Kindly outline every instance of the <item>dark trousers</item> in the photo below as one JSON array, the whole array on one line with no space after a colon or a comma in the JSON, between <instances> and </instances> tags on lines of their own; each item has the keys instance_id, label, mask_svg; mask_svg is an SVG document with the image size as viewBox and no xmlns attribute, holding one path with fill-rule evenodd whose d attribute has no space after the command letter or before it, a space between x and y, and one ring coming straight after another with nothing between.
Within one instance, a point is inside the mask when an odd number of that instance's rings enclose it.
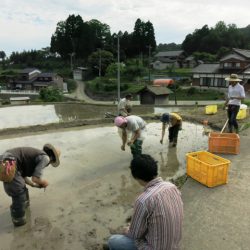
<instances>
[{"instance_id":1,"label":"dark trousers","mask_svg":"<svg viewBox=\"0 0 250 250\"><path fill-rule=\"evenodd\" d=\"M233 131L233 127L234 127L237 133L238 129L238 125L237 120L236 118L239 111L240 107L239 105L228 105L228 111L227 109L228 119L229 119L228 122L228 128L230 133L234 132Z\"/></svg>"},{"instance_id":2,"label":"dark trousers","mask_svg":"<svg viewBox=\"0 0 250 250\"><path fill-rule=\"evenodd\" d=\"M131 152L133 156L134 159L136 156L141 154L142 152L142 145L143 141L141 140L135 140L133 144L130 146Z\"/></svg>"},{"instance_id":3,"label":"dark trousers","mask_svg":"<svg viewBox=\"0 0 250 250\"><path fill-rule=\"evenodd\" d=\"M12 204L10 208L12 218L21 218L25 216L25 209L29 203L29 196L24 179L19 171L16 171L16 173L14 179L10 182L4 182L3 184L6 194L12 198Z\"/></svg>"},{"instance_id":4,"label":"dark trousers","mask_svg":"<svg viewBox=\"0 0 250 250\"><path fill-rule=\"evenodd\" d=\"M180 128L180 124L177 124L171 127L169 127L169 142L172 142L177 143L178 135Z\"/></svg>"}]
</instances>

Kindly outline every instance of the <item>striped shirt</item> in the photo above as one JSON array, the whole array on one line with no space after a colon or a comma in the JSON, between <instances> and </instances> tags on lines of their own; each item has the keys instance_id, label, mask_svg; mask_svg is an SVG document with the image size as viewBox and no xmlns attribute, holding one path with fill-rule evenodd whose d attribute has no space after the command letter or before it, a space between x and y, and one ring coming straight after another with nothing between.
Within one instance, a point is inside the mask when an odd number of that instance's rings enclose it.
<instances>
[{"instance_id":1,"label":"striped shirt","mask_svg":"<svg viewBox=\"0 0 250 250\"><path fill-rule=\"evenodd\" d=\"M179 245L181 238L183 214L183 205L180 192L174 184L163 181L161 177L158 177L149 182L146 186L144 191L137 199L134 206L134 212L128 234L128 237L134 239L138 250L175 250L179 249Z\"/></svg>"}]
</instances>

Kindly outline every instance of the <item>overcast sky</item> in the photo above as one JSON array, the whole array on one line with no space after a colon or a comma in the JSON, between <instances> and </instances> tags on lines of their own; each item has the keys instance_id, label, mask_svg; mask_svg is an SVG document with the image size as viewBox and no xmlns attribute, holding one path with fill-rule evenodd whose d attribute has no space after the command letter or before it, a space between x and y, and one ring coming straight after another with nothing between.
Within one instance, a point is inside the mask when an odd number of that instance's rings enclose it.
<instances>
[{"instance_id":1,"label":"overcast sky","mask_svg":"<svg viewBox=\"0 0 250 250\"><path fill-rule=\"evenodd\" d=\"M154 26L156 40L157 44L162 43L182 43L188 33L192 33L195 29L199 29L206 24L211 28L219 21L224 21L227 25L232 23L236 24L238 28L246 27L250 22L250 13L249 15L250 4L250 0L242 0L238 2L234 0L139 0L31 0L1 0L0 9L0 51L3 50L8 56L13 51L19 51L35 49L40 49L44 47L50 46L50 40L52 35L55 31L58 21L65 21L70 14L80 15L84 21L95 19L110 26L111 32L125 31L132 32L134 27L135 21L139 18L145 22L149 20Z\"/></svg>"}]
</instances>

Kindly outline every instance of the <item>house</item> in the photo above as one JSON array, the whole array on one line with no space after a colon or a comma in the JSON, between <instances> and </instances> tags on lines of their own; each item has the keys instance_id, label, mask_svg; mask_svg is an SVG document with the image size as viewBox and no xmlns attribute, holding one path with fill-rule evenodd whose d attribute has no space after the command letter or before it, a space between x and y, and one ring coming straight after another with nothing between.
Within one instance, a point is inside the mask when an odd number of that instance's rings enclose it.
<instances>
[{"instance_id":1,"label":"house","mask_svg":"<svg viewBox=\"0 0 250 250\"><path fill-rule=\"evenodd\" d=\"M203 62L199 60L197 62L194 57L194 56L191 55L187 57L183 60L183 67L188 68L193 68L197 66L199 64Z\"/></svg>"},{"instance_id":2,"label":"house","mask_svg":"<svg viewBox=\"0 0 250 250\"><path fill-rule=\"evenodd\" d=\"M26 68L20 72L17 78L10 79L9 83L7 85L7 89L12 90L26 90L35 91L39 92L41 88L47 87L51 86L56 87L61 90L63 90L63 78L57 74L48 72L49 73L43 73L39 70L34 68Z\"/></svg>"},{"instance_id":3,"label":"house","mask_svg":"<svg viewBox=\"0 0 250 250\"><path fill-rule=\"evenodd\" d=\"M42 72L35 68L26 68L20 72L17 78L18 79L11 79L11 81L7 85L7 89L16 90L32 90L32 84L37 77L37 76Z\"/></svg>"},{"instance_id":4,"label":"house","mask_svg":"<svg viewBox=\"0 0 250 250\"><path fill-rule=\"evenodd\" d=\"M61 90L63 90L63 78L57 74L55 73L43 73L39 74L33 83L33 90L39 91L41 88L48 87L50 86L55 87Z\"/></svg>"},{"instance_id":5,"label":"house","mask_svg":"<svg viewBox=\"0 0 250 250\"><path fill-rule=\"evenodd\" d=\"M233 48L232 51L220 59L219 63L207 63L201 64L196 67L192 69L193 77L193 86L201 86L214 87L227 88L229 83L224 79L232 73L238 74L238 77L242 79L242 83L246 91L250 90L250 50L245 50Z\"/></svg>"},{"instance_id":6,"label":"house","mask_svg":"<svg viewBox=\"0 0 250 250\"><path fill-rule=\"evenodd\" d=\"M177 51L171 51L159 52L154 56L154 60L152 64L153 68L156 69L161 70L172 67L177 68L182 68L183 66L183 61L185 57L184 52L183 50L179 50Z\"/></svg>"},{"instance_id":7,"label":"house","mask_svg":"<svg viewBox=\"0 0 250 250\"><path fill-rule=\"evenodd\" d=\"M169 94L173 93L171 90L166 87L158 86L145 86L144 88L137 92L140 96L140 104L151 104L160 105L164 105L168 104L169 100Z\"/></svg>"}]
</instances>

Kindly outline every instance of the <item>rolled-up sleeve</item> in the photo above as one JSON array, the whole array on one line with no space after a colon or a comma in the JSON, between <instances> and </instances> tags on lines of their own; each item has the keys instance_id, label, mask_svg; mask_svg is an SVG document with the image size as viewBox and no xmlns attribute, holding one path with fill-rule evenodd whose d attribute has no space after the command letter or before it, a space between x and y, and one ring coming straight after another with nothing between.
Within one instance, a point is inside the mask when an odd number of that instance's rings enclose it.
<instances>
[{"instance_id":1,"label":"rolled-up sleeve","mask_svg":"<svg viewBox=\"0 0 250 250\"><path fill-rule=\"evenodd\" d=\"M36 163L37 163L33 173L32 176L34 176L38 178L39 178L43 175L42 174L44 168L49 165L50 161L49 157L45 155L40 155L36 157Z\"/></svg>"}]
</instances>

